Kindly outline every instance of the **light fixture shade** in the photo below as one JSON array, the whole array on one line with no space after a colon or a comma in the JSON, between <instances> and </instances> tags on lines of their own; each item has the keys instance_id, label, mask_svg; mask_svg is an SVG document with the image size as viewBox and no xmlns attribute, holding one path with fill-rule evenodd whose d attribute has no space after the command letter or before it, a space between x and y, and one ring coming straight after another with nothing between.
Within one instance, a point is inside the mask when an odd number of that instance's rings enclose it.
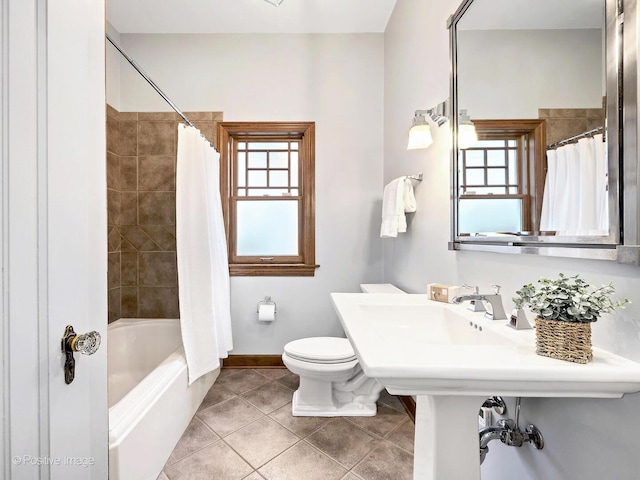
<instances>
[{"instance_id":1,"label":"light fixture shade","mask_svg":"<svg viewBox=\"0 0 640 480\"><path fill-rule=\"evenodd\" d=\"M476 130L474 125L471 121L468 115L466 110L461 110L460 113L458 125L458 148L463 149L469 148L478 142L478 138Z\"/></svg>"},{"instance_id":2,"label":"light fixture shade","mask_svg":"<svg viewBox=\"0 0 640 480\"><path fill-rule=\"evenodd\" d=\"M432 136L430 130L428 123L423 125L415 125L410 129L409 133L409 137L407 149L424 149L429 147L433 142Z\"/></svg>"},{"instance_id":3,"label":"light fixture shade","mask_svg":"<svg viewBox=\"0 0 640 480\"><path fill-rule=\"evenodd\" d=\"M477 143L478 139L477 133L474 125L472 124L470 125L459 125L458 132L458 147L461 149L466 149L472 146Z\"/></svg>"},{"instance_id":4,"label":"light fixture shade","mask_svg":"<svg viewBox=\"0 0 640 480\"><path fill-rule=\"evenodd\" d=\"M409 131L409 136L407 149L424 149L429 147L433 142L429 125L425 117L426 111L421 111L416 111L413 119L412 126Z\"/></svg>"}]
</instances>

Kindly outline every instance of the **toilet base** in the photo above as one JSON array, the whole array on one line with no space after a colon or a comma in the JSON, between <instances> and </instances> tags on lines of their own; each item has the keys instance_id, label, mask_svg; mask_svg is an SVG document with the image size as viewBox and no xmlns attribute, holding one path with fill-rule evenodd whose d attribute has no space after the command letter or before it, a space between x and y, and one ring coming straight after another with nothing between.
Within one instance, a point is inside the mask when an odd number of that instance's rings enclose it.
<instances>
[{"instance_id":1,"label":"toilet base","mask_svg":"<svg viewBox=\"0 0 640 480\"><path fill-rule=\"evenodd\" d=\"M303 404L299 401L298 394L298 390L293 393L292 406L292 416L324 417L357 416L375 416L377 412L377 408L376 403L350 403L334 405L315 405Z\"/></svg>"}]
</instances>

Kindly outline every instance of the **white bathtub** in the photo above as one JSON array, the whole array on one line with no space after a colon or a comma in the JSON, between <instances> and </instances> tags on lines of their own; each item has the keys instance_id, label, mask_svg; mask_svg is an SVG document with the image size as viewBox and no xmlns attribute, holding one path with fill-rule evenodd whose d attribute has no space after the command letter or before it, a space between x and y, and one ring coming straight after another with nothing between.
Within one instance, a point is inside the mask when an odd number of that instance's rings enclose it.
<instances>
[{"instance_id":1,"label":"white bathtub","mask_svg":"<svg viewBox=\"0 0 640 480\"><path fill-rule=\"evenodd\" d=\"M181 341L179 319L120 319L108 325L109 450L109 480L152 480L156 479L207 392L219 374L219 369L200 378L193 385L188 386L186 361Z\"/></svg>"}]
</instances>

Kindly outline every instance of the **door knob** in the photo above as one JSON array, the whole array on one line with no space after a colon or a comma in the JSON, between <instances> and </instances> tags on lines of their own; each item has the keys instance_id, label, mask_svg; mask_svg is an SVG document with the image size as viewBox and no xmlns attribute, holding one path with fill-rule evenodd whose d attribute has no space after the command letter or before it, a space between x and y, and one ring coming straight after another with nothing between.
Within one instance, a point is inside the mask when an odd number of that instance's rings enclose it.
<instances>
[{"instance_id":1,"label":"door knob","mask_svg":"<svg viewBox=\"0 0 640 480\"><path fill-rule=\"evenodd\" d=\"M75 374L75 360L73 354L75 352L79 352L86 355L91 355L97 351L101 342L101 335L96 331L92 331L86 334L77 335L72 326L68 325L65 329L61 342L61 350L66 355L64 367L65 375L65 383L69 384L74 380Z\"/></svg>"}]
</instances>

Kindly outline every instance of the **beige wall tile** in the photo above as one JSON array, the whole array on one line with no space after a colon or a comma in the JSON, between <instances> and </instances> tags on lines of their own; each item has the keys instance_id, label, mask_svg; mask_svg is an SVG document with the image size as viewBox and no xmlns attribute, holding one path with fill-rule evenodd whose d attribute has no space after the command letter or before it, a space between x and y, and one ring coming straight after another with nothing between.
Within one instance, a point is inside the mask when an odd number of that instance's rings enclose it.
<instances>
[{"instance_id":1,"label":"beige wall tile","mask_svg":"<svg viewBox=\"0 0 640 480\"><path fill-rule=\"evenodd\" d=\"M139 214L139 220L141 225L175 225L175 193L171 192L140 192L138 200Z\"/></svg>"},{"instance_id":2,"label":"beige wall tile","mask_svg":"<svg viewBox=\"0 0 640 480\"><path fill-rule=\"evenodd\" d=\"M140 252L139 257L139 286L156 286L173 287L177 286L177 275L176 252Z\"/></svg>"},{"instance_id":3,"label":"beige wall tile","mask_svg":"<svg viewBox=\"0 0 640 480\"><path fill-rule=\"evenodd\" d=\"M139 149L137 154L146 156L151 155L175 155L176 151L175 138L177 134L176 122L146 122L140 121L138 124L139 137L138 142Z\"/></svg>"},{"instance_id":4,"label":"beige wall tile","mask_svg":"<svg viewBox=\"0 0 640 480\"><path fill-rule=\"evenodd\" d=\"M141 156L139 159L139 174L138 187L140 191L175 191L175 156Z\"/></svg>"},{"instance_id":5,"label":"beige wall tile","mask_svg":"<svg viewBox=\"0 0 640 480\"><path fill-rule=\"evenodd\" d=\"M139 314L140 318L178 318L179 314L178 303L178 292L177 287L138 287Z\"/></svg>"}]
</instances>

